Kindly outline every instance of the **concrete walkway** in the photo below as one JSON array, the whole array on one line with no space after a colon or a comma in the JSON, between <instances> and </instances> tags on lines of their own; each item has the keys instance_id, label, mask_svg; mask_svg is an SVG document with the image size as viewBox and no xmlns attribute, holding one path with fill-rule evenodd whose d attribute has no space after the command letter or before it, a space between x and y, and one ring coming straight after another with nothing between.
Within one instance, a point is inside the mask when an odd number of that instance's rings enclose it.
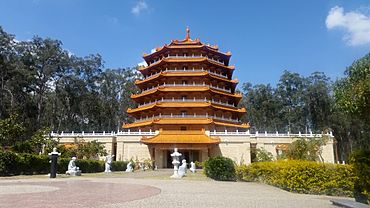
<instances>
[{"instance_id":1,"label":"concrete walkway","mask_svg":"<svg viewBox=\"0 0 370 208\"><path fill-rule=\"evenodd\" d=\"M29 207L33 208L50 207L56 208L61 207L77 208L84 207L108 208L123 207L172 207L204 207L211 208L252 207L334 207L329 200L336 197L299 194L290 193L271 186L257 183L237 182L218 182L209 179L200 174L192 175L180 180L168 179L172 172L169 170L154 171L132 173L96 174L86 174L81 177L74 177L70 178L60 177L56 179L50 179L45 176L21 177L0 178L0 208L13 207Z\"/></svg>"}]
</instances>

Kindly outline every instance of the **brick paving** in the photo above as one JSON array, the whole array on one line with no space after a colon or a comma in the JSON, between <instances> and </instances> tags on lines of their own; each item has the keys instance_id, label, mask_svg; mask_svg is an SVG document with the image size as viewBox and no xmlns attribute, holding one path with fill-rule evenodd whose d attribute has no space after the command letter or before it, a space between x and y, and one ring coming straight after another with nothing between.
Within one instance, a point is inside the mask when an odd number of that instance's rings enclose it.
<instances>
[{"instance_id":1,"label":"brick paving","mask_svg":"<svg viewBox=\"0 0 370 208\"><path fill-rule=\"evenodd\" d=\"M138 207L172 207L204 207L211 208L254 207L311 207L315 208L328 207L336 207L329 202L333 197L290 193L274 187L257 183L235 182L219 182L207 179L200 174L196 175L192 175L180 180L168 179L172 172L171 170L161 170L157 171L151 171L131 173L123 173L88 175L80 177L62 178L52 179L36 177L14 178L0 178L0 208L15 207L20 208L25 207L36 208L53 207L57 208L62 207L75 208L86 207L103 208Z\"/></svg>"}]
</instances>

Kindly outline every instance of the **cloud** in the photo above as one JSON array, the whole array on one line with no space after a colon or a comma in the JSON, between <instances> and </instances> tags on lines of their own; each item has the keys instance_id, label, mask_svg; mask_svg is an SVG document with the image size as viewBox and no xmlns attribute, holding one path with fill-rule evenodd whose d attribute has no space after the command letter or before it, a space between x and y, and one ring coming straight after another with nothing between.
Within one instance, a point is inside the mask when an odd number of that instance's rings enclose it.
<instances>
[{"instance_id":1,"label":"cloud","mask_svg":"<svg viewBox=\"0 0 370 208\"><path fill-rule=\"evenodd\" d=\"M144 61L141 62L136 65L140 66L143 66L144 67L148 66L146 62Z\"/></svg>"},{"instance_id":2,"label":"cloud","mask_svg":"<svg viewBox=\"0 0 370 208\"><path fill-rule=\"evenodd\" d=\"M326 27L330 30L336 28L342 28L347 32L342 39L348 44L354 46L361 45L370 44L370 15L366 15L358 11L352 11L345 13L343 8L338 6L334 6L330 11L326 19Z\"/></svg>"},{"instance_id":3,"label":"cloud","mask_svg":"<svg viewBox=\"0 0 370 208\"><path fill-rule=\"evenodd\" d=\"M131 9L131 13L138 16L138 15L142 14L140 13L149 9L149 8L148 4L144 1L138 1L135 6Z\"/></svg>"}]
</instances>

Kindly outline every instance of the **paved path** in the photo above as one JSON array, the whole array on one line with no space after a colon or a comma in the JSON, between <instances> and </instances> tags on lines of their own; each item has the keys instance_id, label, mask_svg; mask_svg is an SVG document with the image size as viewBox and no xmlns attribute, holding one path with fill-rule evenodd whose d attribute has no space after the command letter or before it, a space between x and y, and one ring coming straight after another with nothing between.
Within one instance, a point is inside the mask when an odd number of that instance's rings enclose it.
<instances>
[{"instance_id":1,"label":"paved path","mask_svg":"<svg viewBox=\"0 0 370 208\"><path fill-rule=\"evenodd\" d=\"M207 179L200 175L190 176L185 179L179 180L167 179L171 171L164 171L139 173L132 173L128 174L124 173L107 175L95 175L79 177L50 179L37 177L5 178L0 179L0 208L15 207L29 207L33 208L50 207L56 208L61 207L77 208L84 207L106 208L131 207L172 207L200 207L215 208L220 207L224 208L239 207L312 207L316 208L327 207L334 207L329 200L334 197L298 194L290 193L271 186L257 183L235 182L218 182Z\"/></svg>"}]
</instances>

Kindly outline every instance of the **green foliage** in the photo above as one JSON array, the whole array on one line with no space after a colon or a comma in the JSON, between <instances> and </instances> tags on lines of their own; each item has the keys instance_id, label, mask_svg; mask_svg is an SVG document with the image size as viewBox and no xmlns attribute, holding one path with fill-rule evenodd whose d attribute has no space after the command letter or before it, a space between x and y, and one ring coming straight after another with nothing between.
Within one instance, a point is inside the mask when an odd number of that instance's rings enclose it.
<instances>
[{"instance_id":1,"label":"green foliage","mask_svg":"<svg viewBox=\"0 0 370 208\"><path fill-rule=\"evenodd\" d=\"M104 145L94 140L95 141L87 142L80 142L78 143L77 152L76 156L79 158L90 159L96 159L100 156L108 155L107 154L105 148L104 150Z\"/></svg>"},{"instance_id":2,"label":"green foliage","mask_svg":"<svg viewBox=\"0 0 370 208\"><path fill-rule=\"evenodd\" d=\"M2 176L18 174L20 173L19 169L20 157L15 153L7 151L3 152L4 151L0 151L0 175Z\"/></svg>"},{"instance_id":3,"label":"green foliage","mask_svg":"<svg viewBox=\"0 0 370 208\"><path fill-rule=\"evenodd\" d=\"M322 157L321 154L321 147L326 144L327 140L327 138L323 137L321 138L302 138L298 139L290 144L288 149L286 153L285 154L286 157L292 160L303 160L320 161L324 162Z\"/></svg>"},{"instance_id":4,"label":"green foliage","mask_svg":"<svg viewBox=\"0 0 370 208\"><path fill-rule=\"evenodd\" d=\"M23 124L18 121L18 116L17 114L13 114L8 118L4 119L0 119L0 143L2 147L14 145L17 141L21 140L25 129L23 125Z\"/></svg>"},{"instance_id":5,"label":"green foliage","mask_svg":"<svg viewBox=\"0 0 370 208\"><path fill-rule=\"evenodd\" d=\"M263 148L260 148L256 149L256 157L254 162L258 162L271 161L273 160L273 156L272 153L267 151L267 150Z\"/></svg>"},{"instance_id":6,"label":"green foliage","mask_svg":"<svg viewBox=\"0 0 370 208\"><path fill-rule=\"evenodd\" d=\"M49 156L45 155L39 155L24 153L17 153L6 151L0 151L0 176L7 176L23 174L31 175L34 174L46 174L50 172L50 160ZM76 164L80 169L84 173L104 172L104 162L96 160L76 160ZM64 174L67 170L70 159L64 158L58 158L58 162L57 171L60 174ZM120 166L125 164L125 162L114 162L118 171L121 167ZM124 165L124 169L127 167Z\"/></svg>"},{"instance_id":7,"label":"green foliage","mask_svg":"<svg viewBox=\"0 0 370 208\"><path fill-rule=\"evenodd\" d=\"M103 172L105 168L104 161L96 160L76 160L76 166L79 167L83 174L84 173L88 173Z\"/></svg>"},{"instance_id":8,"label":"green foliage","mask_svg":"<svg viewBox=\"0 0 370 208\"><path fill-rule=\"evenodd\" d=\"M50 168L49 157L44 155L36 155L32 154L24 153L19 154L7 151L5 152L0 151L0 175L3 176L11 175L28 174L44 174L49 172Z\"/></svg>"},{"instance_id":9,"label":"green foliage","mask_svg":"<svg viewBox=\"0 0 370 208\"><path fill-rule=\"evenodd\" d=\"M358 150L351 155L351 159L350 161L351 163L354 167L355 174L356 174L358 178L355 183L355 188L354 193L356 200L361 202L370 204L370 150Z\"/></svg>"},{"instance_id":10,"label":"green foliage","mask_svg":"<svg viewBox=\"0 0 370 208\"><path fill-rule=\"evenodd\" d=\"M235 174L235 169L233 161L230 159L222 156L218 156L216 157L212 157L205 161L204 164L204 171L207 177L209 177L216 180L225 181L233 181L236 179Z\"/></svg>"},{"instance_id":11,"label":"green foliage","mask_svg":"<svg viewBox=\"0 0 370 208\"><path fill-rule=\"evenodd\" d=\"M203 169L204 165L204 162L195 161L196 168L199 169Z\"/></svg>"},{"instance_id":12,"label":"green foliage","mask_svg":"<svg viewBox=\"0 0 370 208\"><path fill-rule=\"evenodd\" d=\"M245 165L239 166L236 169L237 179L245 181L258 181L284 189L293 192L315 194L337 195L342 196L352 196L356 177L353 171L353 167L350 165L341 165L320 163L309 161L299 161L290 160L286 161L263 162L253 163L249 166Z\"/></svg>"},{"instance_id":13,"label":"green foliage","mask_svg":"<svg viewBox=\"0 0 370 208\"><path fill-rule=\"evenodd\" d=\"M111 170L114 171L125 171L127 167L128 161L112 161L112 165Z\"/></svg>"},{"instance_id":14,"label":"green foliage","mask_svg":"<svg viewBox=\"0 0 370 208\"><path fill-rule=\"evenodd\" d=\"M63 145L62 144L57 146L58 151L60 152L62 157L66 158L70 158L74 156L78 158L87 159L97 159L101 156L105 156L107 154L103 144L100 143L95 140L90 142L85 142L81 140L72 145L67 146Z\"/></svg>"},{"instance_id":15,"label":"green foliage","mask_svg":"<svg viewBox=\"0 0 370 208\"><path fill-rule=\"evenodd\" d=\"M370 149L370 98L370 53L362 58L354 62L351 66L346 69L345 73L346 77L342 78L341 80L337 81L334 87L334 92L335 102L337 109L335 110L342 112L341 119L345 121L343 126L342 121L339 129L338 130L340 133L344 126L345 128L341 135L349 135L347 137L343 136L345 139L343 142L341 137L338 143L341 145L346 142L347 144L347 149Z\"/></svg>"},{"instance_id":16,"label":"green foliage","mask_svg":"<svg viewBox=\"0 0 370 208\"><path fill-rule=\"evenodd\" d=\"M31 142L27 140L28 141L19 141L15 143L15 144L14 146L13 144L12 151L19 153L33 153L33 147Z\"/></svg>"},{"instance_id":17,"label":"green foliage","mask_svg":"<svg viewBox=\"0 0 370 208\"><path fill-rule=\"evenodd\" d=\"M340 108L346 112L356 115L365 120L370 121L369 114L370 116L370 57L370 53L360 59L355 61L351 66L346 69L345 73L347 76L336 83L335 90L335 95L336 103Z\"/></svg>"}]
</instances>

